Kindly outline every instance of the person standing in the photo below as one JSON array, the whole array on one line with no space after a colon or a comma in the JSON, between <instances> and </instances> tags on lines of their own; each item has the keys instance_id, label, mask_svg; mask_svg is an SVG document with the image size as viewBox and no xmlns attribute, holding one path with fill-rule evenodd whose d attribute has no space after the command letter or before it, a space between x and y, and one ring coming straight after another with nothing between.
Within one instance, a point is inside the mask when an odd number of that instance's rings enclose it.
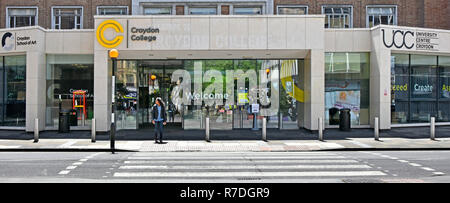
<instances>
[{"instance_id":1,"label":"person standing","mask_svg":"<svg viewBox=\"0 0 450 203\"><path fill-rule=\"evenodd\" d=\"M158 143L157 139L158 137L157 135L159 134L159 143L162 144L163 134L163 126L166 125L166 119L167 121L166 115L165 108L163 103L160 98L158 98L156 99L156 103L153 107L152 112L152 119L153 117L152 123L154 124L155 128L155 143Z\"/></svg>"}]
</instances>

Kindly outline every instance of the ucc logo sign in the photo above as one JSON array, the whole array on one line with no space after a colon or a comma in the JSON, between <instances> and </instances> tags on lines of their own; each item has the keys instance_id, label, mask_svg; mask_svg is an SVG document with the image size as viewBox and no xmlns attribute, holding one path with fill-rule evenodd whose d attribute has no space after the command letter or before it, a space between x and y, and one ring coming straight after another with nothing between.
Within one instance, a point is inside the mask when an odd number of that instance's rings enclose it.
<instances>
[{"instance_id":1,"label":"ucc logo sign","mask_svg":"<svg viewBox=\"0 0 450 203\"><path fill-rule=\"evenodd\" d=\"M123 28L121 24L114 20L106 20L99 25L96 32L97 40L99 44L106 48L113 48L119 45L120 45L123 40L124 36L116 36L113 40L109 40L105 38L104 33L108 28L112 28L115 32L119 33L123 33L124 32Z\"/></svg>"},{"instance_id":2,"label":"ucc logo sign","mask_svg":"<svg viewBox=\"0 0 450 203\"><path fill-rule=\"evenodd\" d=\"M394 46L399 49L403 48L404 47L408 49L412 49L415 45L414 40L407 41L407 37L409 36L414 38L415 37L415 33L411 31L393 30L392 31L392 39L389 38L391 37L386 36L385 29L382 29L383 38L383 42L384 44L387 48L391 48ZM387 37L388 39L388 40L386 39ZM390 42L390 43L388 42L389 40Z\"/></svg>"}]
</instances>

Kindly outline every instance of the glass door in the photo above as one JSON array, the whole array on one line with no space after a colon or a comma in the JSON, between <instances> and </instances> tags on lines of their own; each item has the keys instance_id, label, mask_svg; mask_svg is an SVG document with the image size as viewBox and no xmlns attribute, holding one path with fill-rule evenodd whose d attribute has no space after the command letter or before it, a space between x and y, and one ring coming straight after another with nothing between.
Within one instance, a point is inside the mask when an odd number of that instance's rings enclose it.
<instances>
[{"instance_id":1,"label":"glass door","mask_svg":"<svg viewBox=\"0 0 450 203\"><path fill-rule=\"evenodd\" d=\"M116 92L117 102L116 106L117 120L117 129L137 129L137 103L137 70L136 61L131 61L123 60L117 62L116 81Z\"/></svg>"},{"instance_id":2,"label":"glass door","mask_svg":"<svg viewBox=\"0 0 450 203\"><path fill-rule=\"evenodd\" d=\"M139 74L138 95L139 110L138 119L139 128L148 128L153 127L152 120L152 108L155 104L156 98L161 98L165 108L167 116L167 128L181 128L182 124L182 107L176 106L172 100L171 93L177 82L172 83L171 80L172 73L176 70L182 67L182 60L165 61L143 60L138 63Z\"/></svg>"}]
</instances>

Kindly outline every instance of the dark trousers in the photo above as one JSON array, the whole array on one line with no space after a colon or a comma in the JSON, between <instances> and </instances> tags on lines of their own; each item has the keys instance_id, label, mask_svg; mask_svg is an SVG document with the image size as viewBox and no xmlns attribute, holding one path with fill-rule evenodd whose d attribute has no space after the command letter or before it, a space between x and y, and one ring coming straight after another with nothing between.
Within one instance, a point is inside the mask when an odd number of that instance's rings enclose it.
<instances>
[{"instance_id":1,"label":"dark trousers","mask_svg":"<svg viewBox=\"0 0 450 203\"><path fill-rule=\"evenodd\" d=\"M158 136L157 136L159 132L160 137L159 138L160 142L162 142L163 136L163 121L155 121L155 143L157 140Z\"/></svg>"}]
</instances>

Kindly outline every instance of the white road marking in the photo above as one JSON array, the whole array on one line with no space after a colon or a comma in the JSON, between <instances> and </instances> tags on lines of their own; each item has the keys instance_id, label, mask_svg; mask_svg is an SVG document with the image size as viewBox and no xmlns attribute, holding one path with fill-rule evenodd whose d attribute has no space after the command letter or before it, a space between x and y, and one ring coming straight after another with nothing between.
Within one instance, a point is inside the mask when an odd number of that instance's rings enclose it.
<instances>
[{"instance_id":1,"label":"white road marking","mask_svg":"<svg viewBox=\"0 0 450 203\"><path fill-rule=\"evenodd\" d=\"M64 170L60 172L59 171L59 175L65 175L71 172L69 171L71 170Z\"/></svg>"},{"instance_id":2,"label":"white road marking","mask_svg":"<svg viewBox=\"0 0 450 203\"><path fill-rule=\"evenodd\" d=\"M114 173L114 177L191 177L195 178L208 177L243 177L247 178L252 177L311 177L326 177L333 176L337 177L348 176L383 176L387 174L379 171L344 171L340 172L330 171L315 171L313 172L241 172L237 173L223 172L189 172L185 173L179 172L143 172L127 173L129 172L121 173Z\"/></svg>"},{"instance_id":3,"label":"white road marking","mask_svg":"<svg viewBox=\"0 0 450 203\"><path fill-rule=\"evenodd\" d=\"M432 171L436 171L434 169L427 167L422 167L423 170Z\"/></svg>"},{"instance_id":4,"label":"white road marking","mask_svg":"<svg viewBox=\"0 0 450 203\"><path fill-rule=\"evenodd\" d=\"M212 153L201 153L193 152L191 153L187 152L182 154L185 157L215 157L219 156L224 157L229 157L238 155L239 156L256 156L254 157L263 156L275 156L279 155L284 156L292 156L313 155L336 155L335 153L325 152L267 152L258 152L250 153L234 152ZM158 152L139 152L132 155L135 156L147 156L158 157L162 156L167 157L180 157L180 155L175 153L167 154L169 153L163 152L164 153Z\"/></svg>"},{"instance_id":5,"label":"white road marking","mask_svg":"<svg viewBox=\"0 0 450 203\"><path fill-rule=\"evenodd\" d=\"M409 163L409 165L417 167L421 167L422 165L415 163Z\"/></svg>"},{"instance_id":6,"label":"white road marking","mask_svg":"<svg viewBox=\"0 0 450 203\"><path fill-rule=\"evenodd\" d=\"M245 157L194 157L196 158L190 157L128 157L128 159L133 160L158 160L156 161L165 160L192 160L194 161L201 160L250 160L248 159L255 160L291 160L312 159L344 159L347 157L341 156L318 156L286 157L247 157L243 156Z\"/></svg>"},{"instance_id":7,"label":"white road marking","mask_svg":"<svg viewBox=\"0 0 450 203\"><path fill-rule=\"evenodd\" d=\"M400 162L405 163L409 163L409 161L405 160L397 160Z\"/></svg>"},{"instance_id":8,"label":"white road marking","mask_svg":"<svg viewBox=\"0 0 450 203\"><path fill-rule=\"evenodd\" d=\"M365 165L277 165L272 166L264 165L259 166L251 165L235 165L231 166L227 165L217 165L195 166L178 166L156 165L130 165L126 166L122 166L118 168L124 170L129 169L133 170L140 169L140 170L145 169L184 169L182 170L191 169L215 169L226 170L232 169L236 170L255 169L368 169L372 167Z\"/></svg>"},{"instance_id":9,"label":"white road marking","mask_svg":"<svg viewBox=\"0 0 450 203\"><path fill-rule=\"evenodd\" d=\"M126 161L123 163L128 164L153 164L157 162L159 163L170 164L179 164L194 163L198 165L201 164L221 163L224 164L244 164L253 163L257 164L266 163L270 164L279 163L359 163L355 160L344 160L340 159L332 160L321 160L313 159L311 160L252 160L254 161L243 160L235 161L237 160L228 161L218 160L198 161L194 160L190 161L175 161L157 160L149 161L151 160L130 161Z\"/></svg>"},{"instance_id":10,"label":"white road marking","mask_svg":"<svg viewBox=\"0 0 450 203\"><path fill-rule=\"evenodd\" d=\"M69 166L65 169L70 170L72 170L78 167L76 166Z\"/></svg>"},{"instance_id":11,"label":"white road marking","mask_svg":"<svg viewBox=\"0 0 450 203\"><path fill-rule=\"evenodd\" d=\"M445 173L439 172L433 172L434 175L445 175Z\"/></svg>"},{"instance_id":12,"label":"white road marking","mask_svg":"<svg viewBox=\"0 0 450 203\"><path fill-rule=\"evenodd\" d=\"M77 167L81 165L85 162L89 160L89 159L101 154L105 152L100 152L90 155L83 159L81 159L77 162L72 163L72 165L67 167L66 170L64 170L59 173L60 175L64 175L70 173L72 169L73 170L77 168ZM71 145L70 142L67 142L65 146L60 145L63 147L67 147ZM71 142L76 142L77 141L73 141Z\"/></svg>"}]
</instances>

